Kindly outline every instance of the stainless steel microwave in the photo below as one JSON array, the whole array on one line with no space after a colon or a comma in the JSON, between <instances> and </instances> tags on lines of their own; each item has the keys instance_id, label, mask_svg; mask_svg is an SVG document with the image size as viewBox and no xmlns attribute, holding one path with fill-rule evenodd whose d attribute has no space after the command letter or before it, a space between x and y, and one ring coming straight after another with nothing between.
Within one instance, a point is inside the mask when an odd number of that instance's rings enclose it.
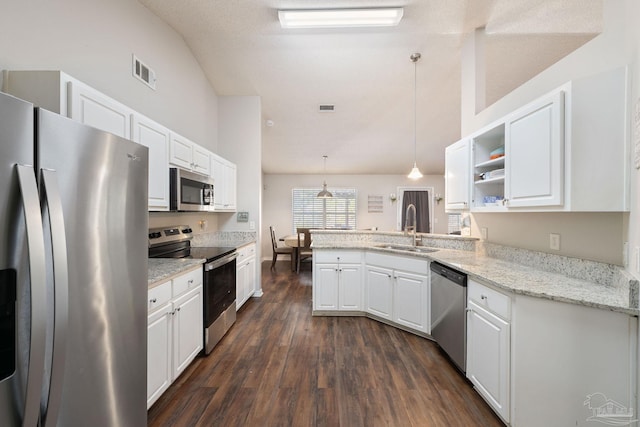
<instances>
[{"instance_id":1,"label":"stainless steel microwave","mask_svg":"<svg viewBox=\"0 0 640 427\"><path fill-rule=\"evenodd\" d=\"M169 168L170 180L170 211L214 211L214 182L212 178L178 168Z\"/></svg>"}]
</instances>

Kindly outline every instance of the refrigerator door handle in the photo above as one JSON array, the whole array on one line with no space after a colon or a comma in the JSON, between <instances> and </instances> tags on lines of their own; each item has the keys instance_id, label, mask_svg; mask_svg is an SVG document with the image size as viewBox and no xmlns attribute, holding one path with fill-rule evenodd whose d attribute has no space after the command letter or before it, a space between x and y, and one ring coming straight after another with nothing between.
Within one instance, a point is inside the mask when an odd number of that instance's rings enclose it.
<instances>
[{"instance_id":1,"label":"refrigerator door handle","mask_svg":"<svg viewBox=\"0 0 640 427\"><path fill-rule=\"evenodd\" d=\"M61 199L56 172L52 170L41 169L42 189L44 193L44 201L48 207L53 264L54 284L54 297L55 303L54 312L53 346L50 385L47 402L43 416L43 427L56 426L61 401L65 364L66 348L68 325L68 286L69 280L67 256L66 234Z\"/></svg>"},{"instance_id":2,"label":"refrigerator door handle","mask_svg":"<svg viewBox=\"0 0 640 427\"><path fill-rule=\"evenodd\" d=\"M40 204L34 169L30 166L15 165L24 210L30 280L30 338L25 398L24 403L23 426L33 426L38 425L40 411L41 393L44 371L46 328L46 280L44 239L40 209Z\"/></svg>"}]
</instances>

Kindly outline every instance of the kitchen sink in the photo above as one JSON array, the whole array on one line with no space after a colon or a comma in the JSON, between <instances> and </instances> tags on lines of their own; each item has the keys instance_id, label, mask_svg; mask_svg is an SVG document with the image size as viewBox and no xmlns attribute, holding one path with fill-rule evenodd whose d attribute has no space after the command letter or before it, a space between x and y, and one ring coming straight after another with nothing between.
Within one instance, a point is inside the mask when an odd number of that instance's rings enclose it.
<instances>
[{"instance_id":1,"label":"kitchen sink","mask_svg":"<svg viewBox=\"0 0 640 427\"><path fill-rule=\"evenodd\" d=\"M430 253L438 251L438 249L431 248L427 247L415 246L400 245L388 244L377 245L377 247L384 249L388 249L404 251L410 252L425 253Z\"/></svg>"}]
</instances>

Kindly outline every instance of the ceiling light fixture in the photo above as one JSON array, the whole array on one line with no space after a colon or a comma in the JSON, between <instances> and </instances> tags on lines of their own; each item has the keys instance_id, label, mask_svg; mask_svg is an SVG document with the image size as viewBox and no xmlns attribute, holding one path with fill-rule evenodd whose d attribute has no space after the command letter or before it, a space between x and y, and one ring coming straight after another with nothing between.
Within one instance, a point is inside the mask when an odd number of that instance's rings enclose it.
<instances>
[{"instance_id":1,"label":"ceiling light fixture","mask_svg":"<svg viewBox=\"0 0 640 427\"><path fill-rule=\"evenodd\" d=\"M330 28L353 27L367 27L394 26L398 25L403 15L403 8L359 8L355 9L319 9L297 10L279 10L278 13L279 20L282 28L290 29L303 28Z\"/></svg>"},{"instance_id":2,"label":"ceiling light fixture","mask_svg":"<svg viewBox=\"0 0 640 427\"><path fill-rule=\"evenodd\" d=\"M417 157L416 153L417 141L417 134L416 130L417 124L417 63L421 57L421 53L415 53L410 56L411 61L414 63L414 164L412 169L408 176L408 178L415 180L424 177L417 166Z\"/></svg>"},{"instance_id":3,"label":"ceiling light fixture","mask_svg":"<svg viewBox=\"0 0 640 427\"><path fill-rule=\"evenodd\" d=\"M324 172L325 178L323 184L323 188L317 195L318 198L331 198L333 197L332 193L327 190L326 177L326 160L328 156L324 155L323 157L324 165Z\"/></svg>"}]
</instances>

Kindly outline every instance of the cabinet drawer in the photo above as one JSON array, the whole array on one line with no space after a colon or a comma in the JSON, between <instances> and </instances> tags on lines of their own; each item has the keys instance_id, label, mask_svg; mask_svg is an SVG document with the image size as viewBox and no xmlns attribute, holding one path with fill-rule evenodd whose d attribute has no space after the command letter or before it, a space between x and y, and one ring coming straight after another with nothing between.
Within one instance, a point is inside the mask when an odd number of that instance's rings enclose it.
<instances>
[{"instance_id":1,"label":"cabinet drawer","mask_svg":"<svg viewBox=\"0 0 640 427\"><path fill-rule=\"evenodd\" d=\"M362 263L362 251L337 251L315 250L314 253L314 257L316 262L325 263Z\"/></svg>"},{"instance_id":2,"label":"cabinet drawer","mask_svg":"<svg viewBox=\"0 0 640 427\"><path fill-rule=\"evenodd\" d=\"M171 280L161 284L148 290L148 312L150 313L170 301L171 297Z\"/></svg>"},{"instance_id":3,"label":"cabinet drawer","mask_svg":"<svg viewBox=\"0 0 640 427\"><path fill-rule=\"evenodd\" d=\"M373 265L396 270L401 270L422 275L429 275L429 260L409 255L404 256L402 255L394 255L372 252L368 252L366 255L366 261L367 265Z\"/></svg>"},{"instance_id":4,"label":"cabinet drawer","mask_svg":"<svg viewBox=\"0 0 640 427\"><path fill-rule=\"evenodd\" d=\"M194 289L198 286L202 284L203 274L202 267L197 269L173 279L173 297L180 295L189 290Z\"/></svg>"},{"instance_id":5,"label":"cabinet drawer","mask_svg":"<svg viewBox=\"0 0 640 427\"><path fill-rule=\"evenodd\" d=\"M487 287L469 278L468 283L468 299L491 312L507 320L511 319L510 318L511 299L509 296Z\"/></svg>"},{"instance_id":6,"label":"cabinet drawer","mask_svg":"<svg viewBox=\"0 0 640 427\"><path fill-rule=\"evenodd\" d=\"M239 262L247 258L249 258L255 256L256 250L256 246L255 244L251 244L246 246L239 248L238 251L238 262Z\"/></svg>"}]
</instances>

